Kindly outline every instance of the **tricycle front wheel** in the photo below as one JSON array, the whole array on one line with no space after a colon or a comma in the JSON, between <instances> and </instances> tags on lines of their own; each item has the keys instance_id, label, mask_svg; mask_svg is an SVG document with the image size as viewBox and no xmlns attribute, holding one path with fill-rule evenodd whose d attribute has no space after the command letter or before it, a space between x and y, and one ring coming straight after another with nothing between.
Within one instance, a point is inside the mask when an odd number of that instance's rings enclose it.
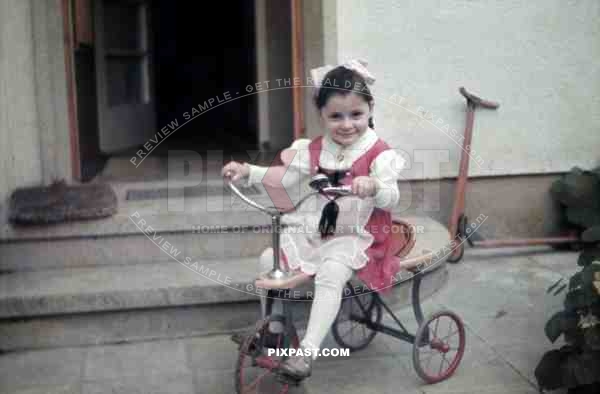
<instances>
[{"instance_id":1,"label":"tricycle front wheel","mask_svg":"<svg viewBox=\"0 0 600 394\"><path fill-rule=\"evenodd\" d=\"M432 384L445 380L455 372L463 356L465 348L465 329L462 321L454 312L448 311L438 311L422 322L417 331L413 348L413 361L414 367L418 375L426 382Z\"/></svg>"},{"instance_id":2,"label":"tricycle front wheel","mask_svg":"<svg viewBox=\"0 0 600 394\"><path fill-rule=\"evenodd\" d=\"M237 394L287 394L290 388L290 383L280 378L277 373L278 368L285 358L277 353L269 354L269 349L278 349L281 353L281 349L292 348L297 349L299 345L299 339L295 329L292 324L281 333L271 333L269 329L269 322L276 320L282 322L284 327L286 327L283 317L274 316L260 320L256 325L255 330L246 337L239 348L239 353L235 371L235 385Z\"/></svg>"}]
</instances>

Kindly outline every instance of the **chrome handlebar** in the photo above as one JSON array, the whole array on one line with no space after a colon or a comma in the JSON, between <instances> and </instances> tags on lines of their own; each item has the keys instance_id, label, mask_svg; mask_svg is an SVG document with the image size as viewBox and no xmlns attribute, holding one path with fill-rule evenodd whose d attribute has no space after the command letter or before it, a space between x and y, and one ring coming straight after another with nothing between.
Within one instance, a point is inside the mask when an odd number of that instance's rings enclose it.
<instances>
[{"instance_id":1,"label":"chrome handlebar","mask_svg":"<svg viewBox=\"0 0 600 394\"><path fill-rule=\"evenodd\" d=\"M310 197L319 194L343 196L353 195L351 186L326 186L304 196L291 208L266 207L257 203L246 196L230 181L228 181L228 187L243 201L249 205L271 216L278 216L295 211L302 203Z\"/></svg>"},{"instance_id":2,"label":"chrome handlebar","mask_svg":"<svg viewBox=\"0 0 600 394\"><path fill-rule=\"evenodd\" d=\"M233 183L234 182L229 181L228 183L228 187L242 200L249 205L259 210L268 214L272 214L270 210L267 208L259 204L252 200L247 197L242 193L239 190Z\"/></svg>"}]
</instances>

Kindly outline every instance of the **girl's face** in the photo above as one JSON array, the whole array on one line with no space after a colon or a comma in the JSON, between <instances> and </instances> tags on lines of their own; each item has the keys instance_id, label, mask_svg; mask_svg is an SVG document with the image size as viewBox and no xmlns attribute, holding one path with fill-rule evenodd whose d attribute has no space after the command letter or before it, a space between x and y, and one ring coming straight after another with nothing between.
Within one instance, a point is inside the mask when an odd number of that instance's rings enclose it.
<instances>
[{"instance_id":1,"label":"girl's face","mask_svg":"<svg viewBox=\"0 0 600 394\"><path fill-rule=\"evenodd\" d=\"M326 105L321 108L321 120L333 141L343 146L348 146L352 144L360 138L368 128L368 121L371 115L372 109L361 95L354 93L344 95L338 94L331 95L328 100Z\"/></svg>"}]
</instances>

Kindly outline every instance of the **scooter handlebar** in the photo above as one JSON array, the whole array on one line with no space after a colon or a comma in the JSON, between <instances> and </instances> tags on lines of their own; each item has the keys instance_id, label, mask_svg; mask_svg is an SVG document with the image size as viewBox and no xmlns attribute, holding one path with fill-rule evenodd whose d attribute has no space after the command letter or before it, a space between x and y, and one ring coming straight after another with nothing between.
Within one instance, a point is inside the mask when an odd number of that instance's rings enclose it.
<instances>
[{"instance_id":1,"label":"scooter handlebar","mask_svg":"<svg viewBox=\"0 0 600 394\"><path fill-rule=\"evenodd\" d=\"M487 109L495 109L499 107L499 103L498 103L483 99L466 91L465 87L460 87L459 91L467 100L467 101L472 103L476 106L480 106Z\"/></svg>"}]
</instances>

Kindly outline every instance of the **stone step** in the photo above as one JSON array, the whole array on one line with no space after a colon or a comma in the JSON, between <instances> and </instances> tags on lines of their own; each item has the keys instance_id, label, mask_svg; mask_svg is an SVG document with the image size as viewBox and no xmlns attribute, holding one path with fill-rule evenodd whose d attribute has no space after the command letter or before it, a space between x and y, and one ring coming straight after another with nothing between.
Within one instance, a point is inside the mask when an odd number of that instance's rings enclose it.
<instances>
[{"instance_id":1,"label":"stone step","mask_svg":"<svg viewBox=\"0 0 600 394\"><path fill-rule=\"evenodd\" d=\"M222 210L218 211L202 210L187 210L183 212L163 212L152 207L139 207L135 206L120 207L120 212L112 217L87 221L61 223L50 225L14 225L6 222L2 227L0 233L0 243L35 241L50 241L64 239L111 237L125 235L134 235L147 231L161 233L188 232L201 231L207 232L222 229L235 229L259 226L266 226L271 224L270 218L266 214L241 210Z\"/></svg>"},{"instance_id":2,"label":"stone step","mask_svg":"<svg viewBox=\"0 0 600 394\"><path fill-rule=\"evenodd\" d=\"M230 196L212 196L200 198L164 199L127 202L122 195L132 190L144 190L137 186L115 185L115 189L120 199L119 213L111 217L96 220L68 222L50 225L16 226L4 221L0 228L0 273L63 268L156 263L170 259L170 255L161 246L192 259L232 258L258 256L266 248L272 245L271 220L267 215ZM263 205L271 205L268 196L264 191L259 194L250 196ZM0 217L6 218L6 207L0 207ZM184 203L184 207L170 207L169 203ZM153 182L154 187L167 187Z\"/></svg>"},{"instance_id":3,"label":"stone step","mask_svg":"<svg viewBox=\"0 0 600 394\"><path fill-rule=\"evenodd\" d=\"M130 192L150 191L167 187L159 183L154 182L143 187L130 185L112 185L119 199L119 212L110 217L91 220L85 220L43 225L15 225L8 222L8 207L4 204L0 204L0 243L27 241L43 241L92 237L96 238L138 234L151 226L153 232L190 232L200 228L235 228L271 225L270 216L248 205L230 194L192 197L160 198L156 199L135 201L126 200L125 195ZM264 206L269 206L273 204L263 187L253 187L257 194L249 194L249 198ZM223 187L222 182L216 185L212 184L204 187Z\"/></svg>"},{"instance_id":4,"label":"stone step","mask_svg":"<svg viewBox=\"0 0 600 394\"><path fill-rule=\"evenodd\" d=\"M125 219L118 215L110 220L110 230L93 230L90 224L65 224L54 227L35 226L29 229L11 229L11 236L0 241L0 273L100 266L143 264L151 264L188 258L192 260L249 258L258 256L267 248L272 246L272 231L268 220L258 221L258 217L242 212L198 216L197 218L174 215L157 216L138 214L134 211ZM447 238L447 230L437 222L427 217L404 217L416 226L418 238L425 234L425 238L432 239L431 234L441 234ZM74 232L77 227L80 233Z\"/></svg>"},{"instance_id":5,"label":"stone step","mask_svg":"<svg viewBox=\"0 0 600 394\"><path fill-rule=\"evenodd\" d=\"M253 301L257 299L257 294L253 289L252 283L258 272L258 262L254 259L238 259L229 261L215 260L186 263L166 262L141 265L111 266L11 273L0 276L0 319L75 313L196 305L206 305L218 303Z\"/></svg>"},{"instance_id":6,"label":"stone step","mask_svg":"<svg viewBox=\"0 0 600 394\"><path fill-rule=\"evenodd\" d=\"M223 234L215 234L213 250L227 251L229 257L205 259L191 259L183 251L175 257L167 252L164 260L144 261L144 257L131 257L141 253L155 253L160 248L154 244L135 244L137 239L148 239L141 235L131 236L65 239L53 239L37 249L37 261L58 262L62 251L65 261L72 263L87 259L99 249L95 245L107 241L101 249L113 253L99 256L104 258L91 259L88 264L103 261L108 263L91 266L58 266L49 264L43 269L21 256L24 268L29 264L30 269L0 275L0 351L6 351L31 348L82 345L231 332L251 326L258 317L258 296L252 284L258 270L257 257L238 257L245 248L254 249L254 253L271 244L265 238L259 248L255 243L257 235L253 234L247 244ZM418 231L415 249L435 251L443 248L448 241L447 229L429 218L410 218ZM427 273L424 279L422 297L425 298L444 285L448 274L444 263ZM398 284L393 293L393 304L410 304L410 279ZM309 302L294 303L297 309L306 312ZM24 241L3 242L2 247L28 243ZM12 256L14 266L20 255L13 249ZM192 246L196 240L192 237L188 242ZM211 238L206 233L198 239ZM83 242L73 250L75 242ZM134 243L128 250L127 242ZM27 254L26 248L20 251Z\"/></svg>"},{"instance_id":7,"label":"stone step","mask_svg":"<svg viewBox=\"0 0 600 394\"><path fill-rule=\"evenodd\" d=\"M10 319L0 319L0 353L36 349L126 343L158 339L170 339L201 336L229 334L245 330L254 325L260 317L260 305L258 301L244 302L130 310L71 314Z\"/></svg>"},{"instance_id":8,"label":"stone step","mask_svg":"<svg viewBox=\"0 0 600 394\"><path fill-rule=\"evenodd\" d=\"M124 309L120 310L103 310L94 312L64 313L49 315L23 316L0 319L0 352L19 351L33 349L123 343L159 339L167 339L246 332L252 328L260 317L260 305L257 297L247 294L236 302L231 302L231 295L225 295L220 303L220 292L213 288L217 295L213 295L213 303L205 303L205 298L196 304L154 307L148 302L136 304L144 307L137 309L127 309L136 305L132 300L132 290L128 299L121 303ZM447 284L449 271L444 263L426 274L423 278L421 290L421 300L426 299ZM384 300L394 311L409 308L411 301L410 297L412 281L405 281L396 285L391 295L384 296ZM310 312L311 302L291 302L295 325L305 328ZM188 304L192 297L188 297L185 302L167 304ZM312 285L307 285L301 290L312 289ZM168 288L164 293L176 292ZM39 302L46 302L38 298Z\"/></svg>"},{"instance_id":9,"label":"stone step","mask_svg":"<svg viewBox=\"0 0 600 394\"><path fill-rule=\"evenodd\" d=\"M113 266L143 264L154 264L167 261L183 261L187 258L193 260L249 258L259 256L264 250L272 245L272 231L268 228L247 228L211 233L183 231L174 232L125 234L111 236L64 238L42 241L25 241L0 243L0 272L6 273L24 271L91 267L96 266Z\"/></svg>"}]
</instances>

